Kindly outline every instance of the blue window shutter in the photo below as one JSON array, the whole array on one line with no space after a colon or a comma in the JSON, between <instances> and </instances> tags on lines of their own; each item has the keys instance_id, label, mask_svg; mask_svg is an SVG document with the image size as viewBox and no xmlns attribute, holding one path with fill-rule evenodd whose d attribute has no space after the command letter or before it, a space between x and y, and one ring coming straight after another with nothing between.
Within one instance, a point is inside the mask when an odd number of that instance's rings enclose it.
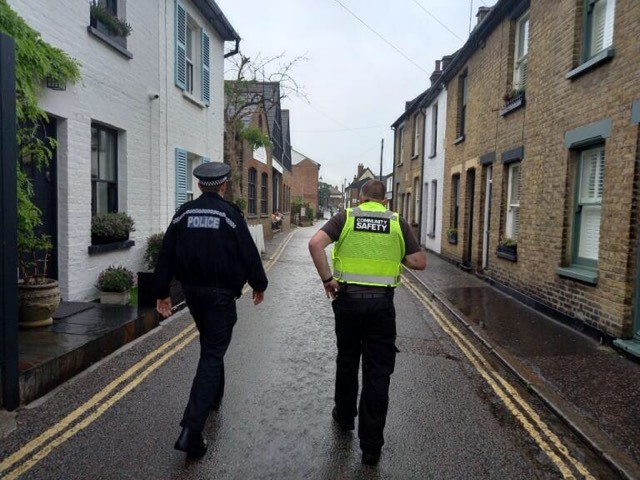
<instances>
[{"instance_id":1,"label":"blue window shutter","mask_svg":"<svg viewBox=\"0 0 640 480\"><path fill-rule=\"evenodd\" d=\"M183 149L177 148L175 149L176 163L176 209L186 202L187 196L186 190L187 188L187 151Z\"/></svg>"},{"instance_id":2,"label":"blue window shutter","mask_svg":"<svg viewBox=\"0 0 640 480\"><path fill-rule=\"evenodd\" d=\"M210 157L202 157L202 163L206 163L210 162Z\"/></svg>"},{"instance_id":3,"label":"blue window shutter","mask_svg":"<svg viewBox=\"0 0 640 480\"><path fill-rule=\"evenodd\" d=\"M186 11L180 2L176 0L175 23L175 84L183 90L186 88L186 46L187 24Z\"/></svg>"},{"instance_id":4,"label":"blue window shutter","mask_svg":"<svg viewBox=\"0 0 640 480\"><path fill-rule=\"evenodd\" d=\"M202 77L201 81L202 89L202 100L207 106L210 105L210 45L209 36L201 29L202 64L201 73Z\"/></svg>"}]
</instances>

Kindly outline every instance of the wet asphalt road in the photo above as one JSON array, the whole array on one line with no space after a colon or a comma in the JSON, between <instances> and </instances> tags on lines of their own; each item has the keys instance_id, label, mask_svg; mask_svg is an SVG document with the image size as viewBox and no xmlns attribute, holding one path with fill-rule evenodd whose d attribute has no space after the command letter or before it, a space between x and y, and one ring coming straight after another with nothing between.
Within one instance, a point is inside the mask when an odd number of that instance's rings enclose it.
<instances>
[{"instance_id":1,"label":"wet asphalt road","mask_svg":"<svg viewBox=\"0 0 640 480\"><path fill-rule=\"evenodd\" d=\"M391 384L390 404L382 456L378 468L362 466L356 433L341 434L331 420L336 351L332 311L307 251L308 240L318 227L300 229L268 273L270 283L264 303L254 308L247 293L238 302L238 321L226 359L227 385L222 407L210 416L205 432L211 444L208 453L200 461L189 461L173 447L199 354L197 339L178 351L120 399L90 416L95 409L83 414L87 424L66 439L56 432L49 435L62 440L51 451L18 478L33 479L386 479L561 479L558 471L527 437L430 315L404 287L396 291L399 354ZM154 332L18 413L18 429L3 439L0 459L5 459L121 375L128 368L192 324L186 309Z\"/></svg>"}]
</instances>

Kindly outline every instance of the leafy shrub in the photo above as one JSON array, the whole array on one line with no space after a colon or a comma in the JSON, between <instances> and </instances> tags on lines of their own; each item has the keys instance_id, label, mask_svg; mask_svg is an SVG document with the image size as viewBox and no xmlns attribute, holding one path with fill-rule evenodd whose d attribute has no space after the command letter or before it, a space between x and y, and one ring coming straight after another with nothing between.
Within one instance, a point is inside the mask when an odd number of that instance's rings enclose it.
<instances>
[{"instance_id":1,"label":"leafy shrub","mask_svg":"<svg viewBox=\"0 0 640 480\"><path fill-rule=\"evenodd\" d=\"M155 268L162 244L164 234L163 232L154 234L147 238L146 248L143 259L148 269L153 271Z\"/></svg>"},{"instance_id":2,"label":"leafy shrub","mask_svg":"<svg viewBox=\"0 0 640 480\"><path fill-rule=\"evenodd\" d=\"M114 212L116 213L99 214L92 217L91 230L92 236L121 238L125 239L128 237L129 233L135 231L134 220L124 212Z\"/></svg>"},{"instance_id":3,"label":"leafy shrub","mask_svg":"<svg viewBox=\"0 0 640 480\"><path fill-rule=\"evenodd\" d=\"M134 274L124 266L112 266L114 265L108 267L99 274L97 287L100 291L107 292L124 292L130 289L134 284Z\"/></svg>"}]
</instances>

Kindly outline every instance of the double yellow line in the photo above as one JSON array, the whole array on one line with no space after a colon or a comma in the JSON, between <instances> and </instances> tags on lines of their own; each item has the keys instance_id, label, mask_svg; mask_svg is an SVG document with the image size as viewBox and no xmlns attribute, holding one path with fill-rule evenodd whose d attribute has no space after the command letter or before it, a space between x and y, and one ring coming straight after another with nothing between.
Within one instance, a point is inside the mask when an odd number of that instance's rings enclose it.
<instances>
[{"instance_id":1,"label":"double yellow line","mask_svg":"<svg viewBox=\"0 0 640 480\"><path fill-rule=\"evenodd\" d=\"M32 468L39 462L72 437L95 421L152 373L173 356L185 347L198 336L198 332L195 328L194 324L190 324L171 339L147 355L111 382L82 405L70 413L60 421L32 440L0 463L0 477L9 480L15 479ZM292 231L277 249L272 257L265 265L265 271L269 270L279 258L296 231Z\"/></svg>"},{"instance_id":2,"label":"double yellow line","mask_svg":"<svg viewBox=\"0 0 640 480\"><path fill-rule=\"evenodd\" d=\"M583 479L596 480L583 464L574 458L567 448L509 382L502 377L490 364L474 345L441 311L423 291L411 283L405 274L403 284L423 305L431 314L442 329L448 334L478 372L534 441L556 466L561 473L564 479L576 479L576 472Z\"/></svg>"}]
</instances>

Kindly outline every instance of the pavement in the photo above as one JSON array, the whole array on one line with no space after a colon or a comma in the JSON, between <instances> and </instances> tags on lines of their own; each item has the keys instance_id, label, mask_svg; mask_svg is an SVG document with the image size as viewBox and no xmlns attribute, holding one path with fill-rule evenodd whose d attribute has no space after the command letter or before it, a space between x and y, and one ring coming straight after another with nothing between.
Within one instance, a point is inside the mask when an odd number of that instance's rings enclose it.
<instances>
[{"instance_id":1,"label":"pavement","mask_svg":"<svg viewBox=\"0 0 640 480\"><path fill-rule=\"evenodd\" d=\"M612 347L606 338L590 336L572 326L550 317L509 295L487 282L432 253L427 251L427 268L421 272L406 271L419 281L445 313L459 322L517 377L529 391L538 397L588 445L625 479L640 479L640 363ZM296 230L276 233L272 239L265 240L264 260L269 263ZM12 414L0 410L0 432L11 428ZM85 312L80 312L70 318L92 315L101 310L92 309ZM68 342L64 334L59 334L60 343ZM21 351L28 351L29 346L21 345ZM134 329L142 335L145 329Z\"/></svg>"},{"instance_id":2,"label":"pavement","mask_svg":"<svg viewBox=\"0 0 640 480\"><path fill-rule=\"evenodd\" d=\"M423 271L407 271L419 280L443 310L465 327L523 383L531 393L537 396L587 444L624 478L640 480L640 363L612 346L605 336L599 336L593 331L588 335L574 327L582 328L577 322L569 326L534 309L473 274L469 273L431 252L427 252L427 268Z\"/></svg>"}]
</instances>

